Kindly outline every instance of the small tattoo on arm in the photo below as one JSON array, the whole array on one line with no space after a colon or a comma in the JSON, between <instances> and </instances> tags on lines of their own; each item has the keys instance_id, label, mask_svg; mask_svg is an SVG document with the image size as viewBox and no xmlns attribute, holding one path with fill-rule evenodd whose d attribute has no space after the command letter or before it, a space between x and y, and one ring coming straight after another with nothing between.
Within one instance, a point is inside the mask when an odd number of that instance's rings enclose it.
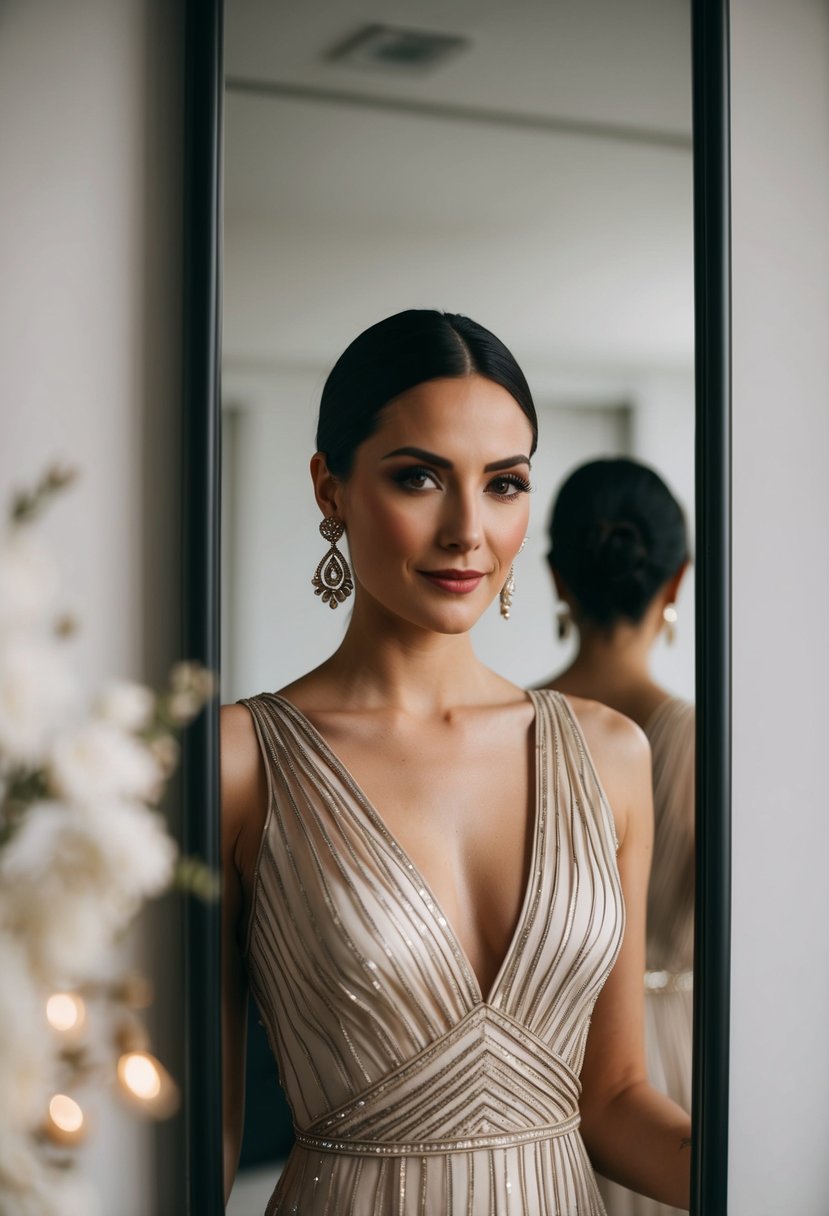
<instances>
[{"instance_id":1,"label":"small tattoo on arm","mask_svg":"<svg viewBox=\"0 0 829 1216\"><path fill-rule=\"evenodd\" d=\"M686 1148L691 1147L692 1141L690 1137L683 1137L680 1142L679 1149L681 1151Z\"/></svg>"}]
</instances>

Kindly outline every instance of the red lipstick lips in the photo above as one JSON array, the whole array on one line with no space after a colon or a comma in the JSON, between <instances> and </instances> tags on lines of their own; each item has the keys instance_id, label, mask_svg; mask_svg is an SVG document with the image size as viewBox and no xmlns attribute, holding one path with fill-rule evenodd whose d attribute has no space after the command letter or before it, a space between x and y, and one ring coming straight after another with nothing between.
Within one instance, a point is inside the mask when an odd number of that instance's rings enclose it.
<instances>
[{"instance_id":1,"label":"red lipstick lips","mask_svg":"<svg viewBox=\"0 0 829 1216\"><path fill-rule=\"evenodd\" d=\"M419 571L423 576L434 585L453 594L469 594L477 588L484 577L484 573L474 570L448 569L433 571Z\"/></svg>"}]
</instances>

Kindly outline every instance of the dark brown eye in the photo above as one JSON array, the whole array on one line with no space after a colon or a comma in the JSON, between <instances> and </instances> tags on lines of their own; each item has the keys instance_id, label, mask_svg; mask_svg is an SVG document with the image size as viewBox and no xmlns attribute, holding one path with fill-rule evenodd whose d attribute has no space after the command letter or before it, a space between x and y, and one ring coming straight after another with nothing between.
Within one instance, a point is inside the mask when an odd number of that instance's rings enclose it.
<instances>
[{"instance_id":1,"label":"dark brown eye","mask_svg":"<svg viewBox=\"0 0 829 1216\"><path fill-rule=\"evenodd\" d=\"M511 499L530 491L530 483L524 478L517 474L508 474L494 478L489 484L488 489L494 496L504 499Z\"/></svg>"}]
</instances>

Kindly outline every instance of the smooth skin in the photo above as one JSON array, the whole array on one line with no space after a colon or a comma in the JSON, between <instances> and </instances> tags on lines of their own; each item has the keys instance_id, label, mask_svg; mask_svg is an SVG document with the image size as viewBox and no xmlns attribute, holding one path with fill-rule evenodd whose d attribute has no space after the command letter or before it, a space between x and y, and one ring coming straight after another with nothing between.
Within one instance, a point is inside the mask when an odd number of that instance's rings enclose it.
<instances>
[{"instance_id":1,"label":"smooth skin","mask_svg":"<svg viewBox=\"0 0 829 1216\"><path fill-rule=\"evenodd\" d=\"M312 459L312 476L319 509L345 523L355 583L354 609L343 643L324 664L280 691L313 722L428 881L467 955L483 995L489 992L514 933L528 879L535 796L532 779L535 732L533 704L522 690L484 667L474 655L468 630L498 595L525 535L529 516L528 475L531 425L507 390L475 374L421 384L383 407L375 433L359 447L348 479L334 478L320 453ZM678 1207L688 1205L690 1126L685 1112L647 1086L642 1033L645 895L650 861L652 818L649 744L635 724L604 706L575 698L571 700L615 816L628 927L620 957L595 1008L583 1071L582 1134L598 1169ZM230 1191L241 1139L246 986L240 951L250 910L253 868L268 805L265 772L249 713L242 705L222 710L225 1149L226 1192ZM463 595L435 580L435 573L475 570L481 575Z\"/></svg>"}]
</instances>

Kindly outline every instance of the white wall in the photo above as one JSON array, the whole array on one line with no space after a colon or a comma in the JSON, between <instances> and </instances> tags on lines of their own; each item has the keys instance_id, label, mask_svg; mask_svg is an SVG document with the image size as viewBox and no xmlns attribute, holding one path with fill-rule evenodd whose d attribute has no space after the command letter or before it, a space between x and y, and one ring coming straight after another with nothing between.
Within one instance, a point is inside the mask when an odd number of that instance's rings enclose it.
<instances>
[{"instance_id":1,"label":"white wall","mask_svg":"<svg viewBox=\"0 0 829 1216\"><path fill-rule=\"evenodd\" d=\"M45 525L61 556L72 606L83 625L76 649L80 677L90 690L103 678L119 675L157 679L174 654L178 612L176 567L180 329L181 6L150 0L73 0L72 4L6 0L0 13L0 299L2 438L0 445L0 496L5 503L13 486L29 484L56 457L78 468L82 476ZM171 1205L155 1207L150 1134L112 1102L102 1102L94 1114L97 1131L86 1160L109 1216L176 1216L181 1210L169 1189Z\"/></svg>"},{"instance_id":2,"label":"white wall","mask_svg":"<svg viewBox=\"0 0 829 1216\"><path fill-rule=\"evenodd\" d=\"M829 337L829 6L817 0L732 0L733 276L734 346L734 828L730 1158L729 1216L817 1216L829 1210L829 1038L829 969L827 965L829 820L829 703L827 699L829 574Z\"/></svg>"}]
</instances>

